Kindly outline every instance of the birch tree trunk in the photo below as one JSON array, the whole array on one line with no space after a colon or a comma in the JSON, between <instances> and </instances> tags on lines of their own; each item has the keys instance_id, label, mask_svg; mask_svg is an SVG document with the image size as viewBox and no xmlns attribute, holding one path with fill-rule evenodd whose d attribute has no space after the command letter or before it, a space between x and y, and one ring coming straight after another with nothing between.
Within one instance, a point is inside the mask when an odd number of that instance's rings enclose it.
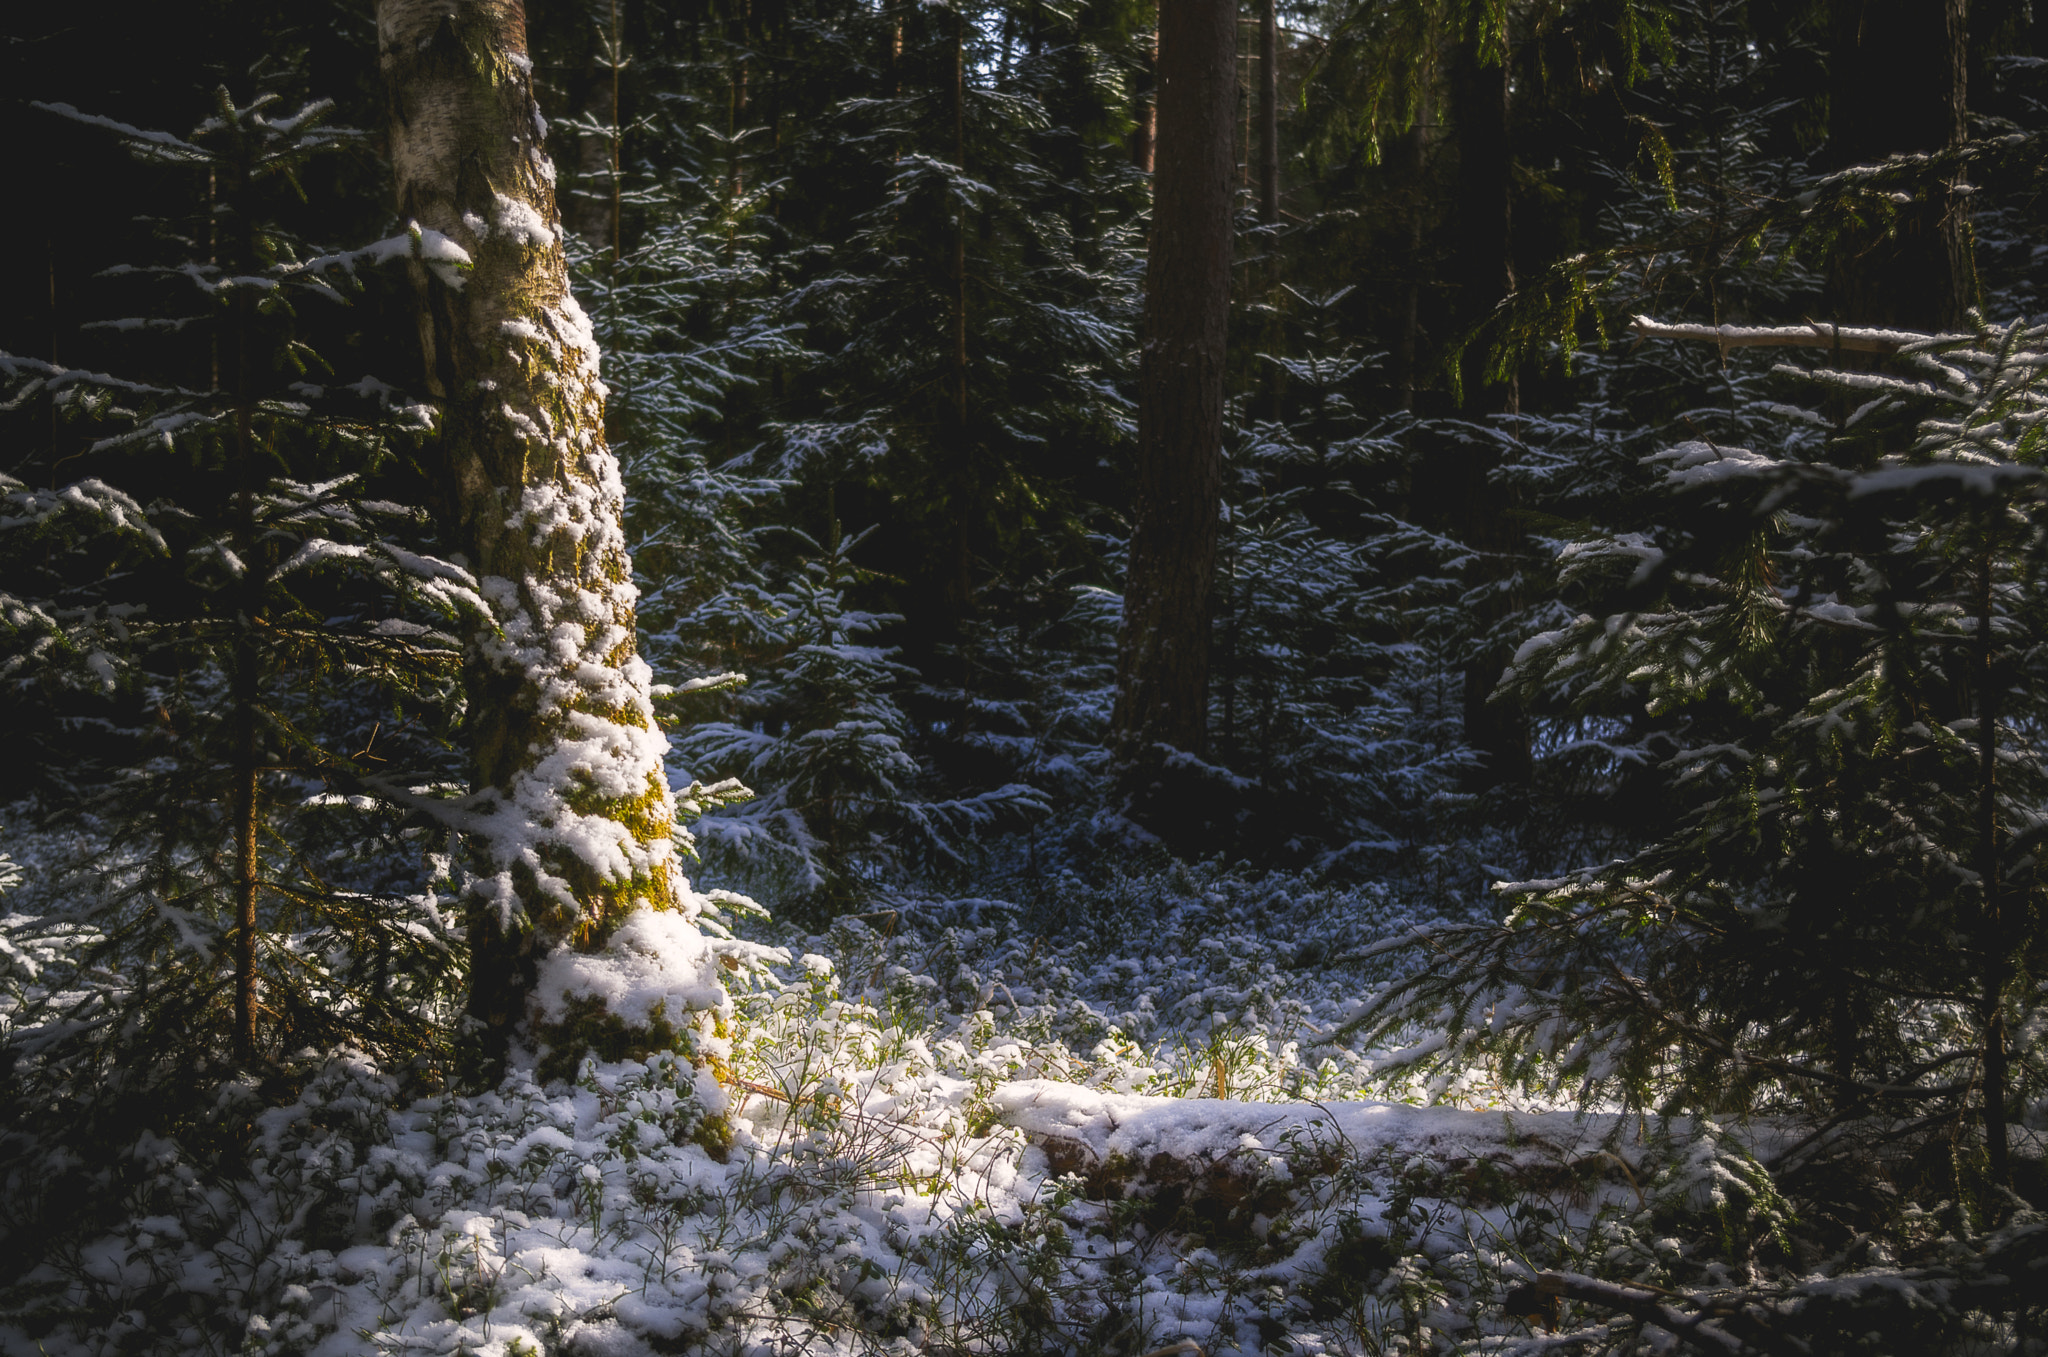
<instances>
[{"instance_id":1,"label":"birch tree trunk","mask_svg":"<svg viewBox=\"0 0 2048 1357\"><path fill-rule=\"evenodd\" d=\"M1175 768L1171 751L1206 754L1210 602L1220 507L1225 337L1229 303L1234 156L1236 0L1176 0L1160 7L1153 223L1144 302L1133 529L1120 634L1112 739L1127 803L1138 822L1172 841L1200 835L1193 774Z\"/></svg>"},{"instance_id":2,"label":"birch tree trunk","mask_svg":"<svg viewBox=\"0 0 2048 1357\"><path fill-rule=\"evenodd\" d=\"M623 495L618 466L605 441L597 348L587 319L570 292L544 125L533 97L522 0L378 0L377 14L399 213L444 256L437 232L466 254L470 265L456 287L423 256L413 262L427 390L438 403L444 523L475 574L494 617L469 637L465 673L474 786L467 827L477 862L466 906L472 970L468 1011L486 1075L501 1072L516 1034L533 1043L543 1079L571 1075L586 1050L616 1060L673 1048L713 1057L711 1026L727 1007L709 945L693 924L700 901L681 876L674 840L676 810L663 767L666 744L652 715L649 668L635 653L635 591L620 523Z\"/></svg>"}]
</instances>

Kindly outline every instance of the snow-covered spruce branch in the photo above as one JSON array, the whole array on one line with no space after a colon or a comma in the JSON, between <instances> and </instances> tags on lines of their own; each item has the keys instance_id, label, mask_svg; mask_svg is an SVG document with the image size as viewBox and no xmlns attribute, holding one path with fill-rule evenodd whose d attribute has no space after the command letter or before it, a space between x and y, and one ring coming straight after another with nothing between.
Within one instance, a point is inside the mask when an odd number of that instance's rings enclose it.
<instances>
[{"instance_id":1,"label":"snow-covered spruce branch","mask_svg":"<svg viewBox=\"0 0 2048 1357\"><path fill-rule=\"evenodd\" d=\"M1804 1058L1798 1050L1773 1051L1741 1045L1679 1009L1672 986L1686 983L1685 977L1632 975L1605 949L1630 935L1633 921L1652 914L1701 938L1715 931L1673 898L1588 872L1562 881L1520 884L1544 889L1545 896L1510 923L1466 925L1414 931L1373 952L1415 949L1431 958L1382 988L1331 1036L1336 1043L1361 1036L1370 1043L1397 1038L1417 1024L1443 1032L1380 1058L1380 1069L1434 1068L1487 1051L1537 1082L1559 1087L1573 1080L1622 1092L1647 1075L1647 1068L1616 1054L1622 1045L1647 1053L1681 1042L1711 1052L1731 1068L1797 1085L1834 1089L1851 1097L1926 1105L1965 1097L1974 1085L1967 1080L1936 1084L1923 1081L1973 1055L1974 1050L1941 1049L1900 1067L1889 1080L1858 1079Z\"/></svg>"},{"instance_id":2,"label":"snow-covered spruce branch","mask_svg":"<svg viewBox=\"0 0 2048 1357\"><path fill-rule=\"evenodd\" d=\"M1935 1086L1896 1081L1882 1083L1851 1078L1806 1062L1744 1051L1733 1042L1701 1024L1680 1018L1641 978L1627 973L1610 958L1606 964L1609 980L1594 991L1601 996L1620 999L1646 1020L1665 1024L1675 1033L1719 1053L1734 1063L1754 1067L1784 1077L1866 1095L1917 1100L1928 1100L1965 1095L1976 1085L1970 1080ZM1919 1063L1906 1073L1917 1077L1975 1057L1974 1050L1949 1051Z\"/></svg>"}]
</instances>

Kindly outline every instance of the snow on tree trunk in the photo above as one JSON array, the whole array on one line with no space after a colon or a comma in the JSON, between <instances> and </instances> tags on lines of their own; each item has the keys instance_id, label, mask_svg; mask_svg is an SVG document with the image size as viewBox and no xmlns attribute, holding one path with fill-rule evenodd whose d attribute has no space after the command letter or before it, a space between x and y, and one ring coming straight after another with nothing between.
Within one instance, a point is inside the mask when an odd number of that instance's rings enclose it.
<instances>
[{"instance_id":1,"label":"snow on tree trunk","mask_svg":"<svg viewBox=\"0 0 2048 1357\"><path fill-rule=\"evenodd\" d=\"M466 906L472 970L469 1006L487 1071L500 1069L521 1022L539 1053L542 1077L570 1075L586 1050L615 1060L683 1046L698 1057L716 1056L712 1028L727 1006L710 943L694 925L700 902L682 876L673 839L676 809L662 766L666 745L651 711L649 667L635 654L635 590L621 525L622 481L604 435L605 392L590 324L570 292L544 124L534 99L521 0L379 0L377 15L399 209L423 242L414 265L428 391L439 402L443 519L478 578L497 625L474 632L465 657L477 873ZM467 255L466 277L431 258L454 256L435 233Z\"/></svg>"}]
</instances>

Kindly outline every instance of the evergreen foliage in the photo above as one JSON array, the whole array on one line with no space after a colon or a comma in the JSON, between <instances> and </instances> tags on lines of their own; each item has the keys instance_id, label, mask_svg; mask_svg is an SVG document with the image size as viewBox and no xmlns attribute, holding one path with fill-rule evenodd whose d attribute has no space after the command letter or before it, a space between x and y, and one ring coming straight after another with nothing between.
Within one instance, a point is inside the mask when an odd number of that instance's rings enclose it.
<instances>
[{"instance_id":1,"label":"evergreen foliage","mask_svg":"<svg viewBox=\"0 0 2048 1357\"><path fill-rule=\"evenodd\" d=\"M149 59L41 13L1 50L45 168L97 137L131 162L29 181L0 258L0 893L0 1352L1057 1352L1062 1353L2037 1352L2041 1331L2043 1062L2044 398L2041 22L1998 5L1898 80L1899 109L1853 128L1854 71L1913 59L1877 4L1278 2L1274 69L1241 40L1221 543L1209 607L1208 749L1168 763L1185 821L1137 829L1110 748L1122 595L1140 514L1131 473L1155 147L1156 7L1142 0L585 0L533 10L524 56L560 175L563 234L475 231L500 260L563 244L604 365L577 369L623 471L630 587L600 475L568 536L601 536L605 578L514 644L483 607L449 542L461 487L428 472L432 417L390 374L419 357L398 274L439 300L476 295L459 249L388 214L380 140L369 29L343 16L229 4L147 26ZM605 876L609 922L541 959L473 896L476 837L528 848L552 832L453 751L478 722L522 715L459 670L488 651L509 690L545 674L564 814L608 796L602 739L630 735L648 860L669 864L653 734L590 693L598 594L651 667L692 887L663 875L668 913L625 912L652 877ZM547 1030L488 1087L457 1086L461 982L485 952ZM1880 331L1848 305L1919 305L1975 273L1982 309L1941 335ZM192 133L155 132L187 69L231 72ZM1908 117L1968 72L1969 136ZM1282 114L1271 173L1257 128L1269 79Z\"/></svg>"},{"instance_id":2,"label":"evergreen foliage","mask_svg":"<svg viewBox=\"0 0 2048 1357\"><path fill-rule=\"evenodd\" d=\"M1565 548L1565 580L1586 590L1597 611L1525 643L1515 660L1514 682L1568 691L1580 712L1606 712L1640 692L1651 713L1674 715L1664 767L1676 813L1672 827L1640 853L1554 880L1506 886L1507 919L1437 940L1453 965L1382 994L1365 1022L1383 1022L1401 1005L1441 1006L1456 1040L1504 1052L1525 1076L1607 1090L1637 1103L1722 1114L1778 1107L1814 1118L1878 1115L1909 1142L1936 1124L1981 1120L1993 1181L2007 1178L2005 1122L2040 1096L2036 1053L2007 1049L2009 1027L2036 1002L2028 964L2038 917L2031 845L2039 794L2036 702L2039 439L2039 328L2013 324L1907 348L1920 377L1822 371L1826 384L1865 398L1843 427L1783 406L1784 439L1769 453L1690 440L1655 456L1664 476L1656 529L1589 538Z\"/></svg>"},{"instance_id":3,"label":"evergreen foliage","mask_svg":"<svg viewBox=\"0 0 2048 1357\"><path fill-rule=\"evenodd\" d=\"M874 76L881 95L846 100L805 131L813 148L833 147L841 173L858 175L838 199L843 208L792 256L785 314L803 324L813 358L784 401L761 469L803 483L822 539L831 520L884 526L871 547L874 565L893 585L876 600L887 611L910 615L905 649L930 678L945 673L934 657L981 608L989 583L1086 565L1087 495L1102 493L1102 458L1125 438L1131 414L1125 379L1137 276L1130 176L1099 146L1071 144L1087 127L1053 122L1060 103L1094 98L1107 56L1089 42L1088 23L1037 7L1017 14L910 5L885 9L875 41L893 55Z\"/></svg>"},{"instance_id":4,"label":"evergreen foliage","mask_svg":"<svg viewBox=\"0 0 2048 1357\"><path fill-rule=\"evenodd\" d=\"M392 480L423 418L383 381L336 368L351 359L333 323L364 267L418 247L404 237L349 254L322 254L269 215L309 159L352 135L325 127L323 104L281 114L268 94L239 106L220 90L213 115L184 137L56 110L110 128L136 156L215 185L207 218L160 225L213 245L213 256L112 267L136 286L148 314L106 324L135 335L133 376L0 356L15 407L47 402L82 479L47 489L6 478L7 677L36 719L25 732L52 769L49 812L92 815L107 832L105 854L78 867L74 901L32 927L95 939L42 981L16 1023L28 1044L11 1047L18 1078L33 1075L45 1098L153 1100L222 1063L266 1066L297 1051L350 1043L400 1056L439 1046L442 990L460 955L431 883L431 796L451 773L442 741L454 713L455 643L445 628L476 600L465 572L427 555L420 512L365 493Z\"/></svg>"},{"instance_id":5,"label":"evergreen foliage","mask_svg":"<svg viewBox=\"0 0 2048 1357\"><path fill-rule=\"evenodd\" d=\"M1261 355L1284 376L1290 417L1245 428L1227 471L1226 527L1218 576L1216 666L1211 723L1218 761L1249 784L1242 792L1248 848L1348 878L1391 875L1434 880L1444 868L1460 777L1472 760L1457 738L1455 706L1443 700L1445 686L1458 687L1456 659L1446 643L1458 632L1457 544L1401 518L1413 422L1397 416L1373 420L1363 406L1365 384L1381 359L1333 337L1343 292L1322 297L1290 294L1290 309L1306 319L1295 357Z\"/></svg>"},{"instance_id":6,"label":"evergreen foliage","mask_svg":"<svg viewBox=\"0 0 2048 1357\"><path fill-rule=\"evenodd\" d=\"M844 595L862 574L850 559L859 537L838 539L773 599L776 648L761 657L757 678L731 699L732 719L699 721L682 730L675 753L685 768L733 777L765 793L700 823L695 834L712 870L729 870L752 891L770 893L795 913L814 918L860 907L910 859L924 867L961 861L976 835L994 833L1045 810L1039 795L1023 784L1007 784L976 797L933 801L923 794L919 764L909 751L910 724L888 694L907 669L865 639L892 620L848 609Z\"/></svg>"}]
</instances>

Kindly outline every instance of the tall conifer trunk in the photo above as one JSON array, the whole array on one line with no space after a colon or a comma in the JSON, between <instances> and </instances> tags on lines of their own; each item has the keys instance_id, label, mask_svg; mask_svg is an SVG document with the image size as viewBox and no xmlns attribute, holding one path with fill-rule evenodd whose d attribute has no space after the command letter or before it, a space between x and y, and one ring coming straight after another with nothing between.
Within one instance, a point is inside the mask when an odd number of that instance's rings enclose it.
<instances>
[{"instance_id":1,"label":"tall conifer trunk","mask_svg":"<svg viewBox=\"0 0 2048 1357\"><path fill-rule=\"evenodd\" d=\"M1830 168L1879 163L1894 154L1931 152L1962 144L1966 136L1968 41L1967 0L1843 0L1831 10L1827 161ZM1851 230L1836 249L1827 278L1826 318L1837 323L1933 331L1956 327L1975 300L1974 266L1964 202L1952 183L1934 186L1900 209L1888 231Z\"/></svg>"},{"instance_id":2,"label":"tall conifer trunk","mask_svg":"<svg viewBox=\"0 0 2048 1357\"><path fill-rule=\"evenodd\" d=\"M1454 246L1459 328L1481 324L1516 287L1513 259L1512 192L1513 165L1510 123L1510 76L1505 57L1496 65L1485 64L1476 41L1460 44L1451 62L1451 94L1458 160ZM1496 410L1513 411L1519 401L1512 378L1504 389L1487 390L1487 343L1470 344L1461 359L1462 407L1469 411Z\"/></svg>"},{"instance_id":3,"label":"tall conifer trunk","mask_svg":"<svg viewBox=\"0 0 2048 1357\"><path fill-rule=\"evenodd\" d=\"M968 413L968 315L966 254L967 210L963 199L952 205L948 261L950 300L949 392L950 454L962 486L962 508L974 504L976 492ZM965 15L956 8L952 15L949 99L953 162L964 179L966 171L965 118ZM956 516L952 569L945 589L955 622L964 619L972 601L973 514L959 511Z\"/></svg>"},{"instance_id":4,"label":"tall conifer trunk","mask_svg":"<svg viewBox=\"0 0 2048 1357\"><path fill-rule=\"evenodd\" d=\"M1980 945L1985 959L1979 1016L1982 1033L1982 1092L1988 1168L1995 1183L2011 1185L2009 1133L2005 1106L2009 1075L2004 993L2011 978L2007 947L1997 814L1997 766L2000 676L1995 665L1994 561L1988 550L1978 561L1979 589L1976 623L1977 660L1976 673L1979 760L1978 865L1981 892Z\"/></svg>"},{"instance_id":5,"label":"tall conifer trunk","mask_svg":"<svg viewBox=\"0 0 2048 1357\"><path fill-rule=\"evenodd\" d=\"M262 479L251 412L256 398L251 352L255 298L244 287L233 294L231 344L225 367L232 407L231 440L235 489L232 538L241 567L236 585L237 630L231 651L229 676L233 732L231 790L235 867L234 989L233 1012L235 1055L245 1065L254 1064L259 1049L258 910L261 894L259 839L262 813L263 714L261 708L263 658L255 629L265 625L262 577L265 565L257 520L257 499ZM261 267L250 231L248 185L237 160L223 203L210 176L208 199L215 233L222 222L221 206L228 206L226 240L214 235L215 258L234 272L253 273ZM217 386L223 365L216 343L214 371Z\"/></svg>"},{"instance_id":6,"label":"tall conifer trunk","mask_svg":"<svg viewBox=\"0 0 2048 1357\"><path fill-rule=\"evenodd\" d=\"M1130 163L1141 172L1152 173L1155 163L1157 56L1156 30L1134 76L1132 108L1134 123L1128 144Z\"/></svg>"},{"instance_id":7,"label":"tall conifer trunk","mask_svg":"<svg viewBox=\"0 0 2048 1357\"><path fill-rule=\"evenodd\" d=\"M1435 120L1433 90L1425 85L1414 125L1397 138L1391 162L1399 188L1395 201L1407 234L1405 280L1401 291L1400 326L1395 345L1395 371L1403 410L1414 410L1424 357L1422 304L1425 267L1424 201L1427 194L1427 174Z\"/></svg>"},{"instance_id":8,"label":"tall conifer trunk","mask_svg":"<svg viewBox=\"0 0 2048 1357\"><path fill-rule=\"evenodd\" d=\"M1276 0L1260 0L1257 119L1258 125L1257 183L1259 223L1266 229L1260 245L1265 260L1261 280L1266 306L1262 347L1267 354L1279 354L1283 338L1280 325L1281 273L1277 230L1280 220L1279 86L1278 70L1279 50ZM1276 421L1282 417L1286 374L1277 363L1264 364L1265 390L1262 403L1264 416Z\"/></svg>"},{"instance_id":9,"label":"tall conifer trunk","mask_svg":"<svg viewBox=\"0 0 2048 1357\"><path fill-rule=\"evenodd\" d=\"M1258 62L1258 106L1257 113L1259 133L1258 178L1259 218L1262 225L1273 226L1279 221L1278 73L1278 30L1276 0L1260 0L1260 42Z\"/></svg>"},{"instance_id":10,"label":"tall conifer trunk","mask_svg":"<svg viewBox=\"0 0 2048 1357\"><path fill-rule=\"evenodd\" d=\"M650 672L635 653L634 587L620 523L623 488L603 431L605 393L589 323L570 293L551 168L544 152L520 0L379 0L380 53L390 102L391 150L401 217L458 245L472 263L459 289L435 281L422 261L415 268L426 385L440 407L438 439L445 529L465 554L493 617L469 636L464 667L474 788L468 814L476 877L465 904L472 969L469 1008L485 1074L499 1070L522 1023L539 1048L543 1075L573 1074L575 1059L593 1043L614 1058L679 1044L688 1009L721 1002L708 956L694 960L702 982L627 1021L578 981L577 956L599 955L638 905L685 912L693 901L679 873L672 836L676 817L650 701Z\"/></svg>"},{"instance_id":11,"label":"tall conifer trunk","mask_svg":"<svg viewBox=\"0 0 2048 1357\"><path fill-rule=\"evenodd\" d=\"M1186 801L1185 775L1171 772L1169 750L1206 753L1210 602L1220 504L1225 331L1229 304L1234 154L1236 0L1176 0L1160 8L1153 218L1142 325L1138 451L1134 479L1133 527L1119 647L1112 739L1128 803L1139 822L1158 833L1197 832Z\"/></svg>"},{"instance_id":12,"label":"tall conifer trunk","mask_svg":"<svg viewBox=\"0 0 2048 1357\"><path fill-rule=\"evenodd\" d=\"M1517 287L1513 256L1511 78L1505 49L1497 63L1488 65L1479 40L1460 42L1451 64L1450 93L1458 156L1455 251L1458 328L1466 332L1484 323ZM1497 560L1514 550L1519 539L1506 493L1490 478L1500 459L1495 443L1470 439L1442 449L1437 465L1418 471L1417 484L1445 497L1440 507L1464 543ZM1483 761L1471 780L1475 787L1525 781L1532 770L1527 716L1490 700L1509 655L1498 647L1483 647L1467 659L1463 675L1463 713L1466 741ZM1474 415L1519 413L1519 390L1512 373L1504 383L1488 383L1489 336L1471 339L1459 360L1462 409ZM1484 603L1473 620L1483 625L1497 621L1508 600Z\"/></svg>"}]
</instances>

